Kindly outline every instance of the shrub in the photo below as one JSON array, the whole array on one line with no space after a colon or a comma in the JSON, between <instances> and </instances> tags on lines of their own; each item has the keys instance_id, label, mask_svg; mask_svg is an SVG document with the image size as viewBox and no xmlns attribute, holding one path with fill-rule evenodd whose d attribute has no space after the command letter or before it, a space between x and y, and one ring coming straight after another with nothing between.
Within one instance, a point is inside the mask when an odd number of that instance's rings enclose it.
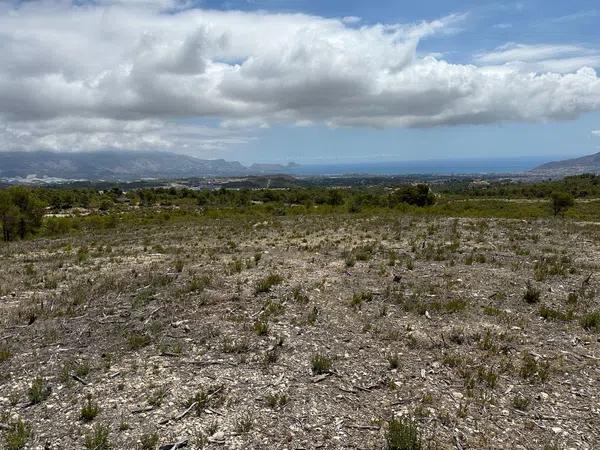
<instances>
[{"instance_id":1,"label":"shrub","mask_svg":"<svg viewBox=\"0 0 600 450\"><path fill-rule=\"evenodd\" d=\"M110 450L110 445L109 438L110 430L108 426L101 424L97 424L90 432L85 435L85 448L88 450Z\"/></svg>"},{"instance_id":2,"label":"shrub","mask_svg":"<svg viewBox=\"0 0 600 450\"><path fill-rule=\"evenodd\" d=\"M595 312L587 313L581 317L580 322L581 326L587 331L593 331L597 332L600 331L600 310Z\"/></svg>"},{"instance_id":3,"label":"shrub","mask_svg":"<svg viewBox=\"0 0 600 450\"><path fill-rule=\"evenodd\" d=\"M188 408L195 404L195 410L197 415L199 415L209 406L210 402L217 402L219 399L219 394L223 392L224 386L222 385L214 385L207 388L202 387L192 396L188 398L185 404L185 407Z\"/></svg>"},{"instance_id":4,"label":"shrub","mask_svg":"<svg viewBox=\"0 0 600 450\"><path fill-rule=\"evenodd\" d=\"M264 321L256 321L253 328L254 328L255 333L259 336L263 336L267 335L269 331L269 327L268 322Z\"/></svg>"},{"instance_id":5,"label":"shrub","mask_svg":"<svg viewBox=\"0 0 600 450\"><path fill-rule=\"evenodd\" d=\"M11 351L10 350L7 346L3 345L0 345L0 363L1 363L8 360L12 355Z\"/></svg>"},{"instance_id":6,"label":"shrub","mask_svg":"<svg viewBox=\"0 0 600 450\"><path fill-rule=\"evenodd\" d=\"M251 413L247 412L242 414L236 419L234 428L237 433L248 433L252 428L254 423L254 419Z\"/></svg>"},{"instance_id":7,"label":"shrub","mask_svg":"<svg viewBox=\"0 0 600 450\"><path fill-rule=\"evenodd\" d=\"M525 379L532 381L536 381L545 382L548 378L550 374L550 363L547 361L538 362L534 356L528 353L523 356L520 372L520 376Z\"/></svg>"},{"instance_id":8,"label":"shrub","mask_svg":"<svg viewBox=\"0 0 600 450\"><path fill-rule=\"evenodd\" d=\"M317 375L322 374L329 373L331 369L332 365L330 358L320 354L314 355L311 361L312 369L313 374Z\"/></svg>"},{"instance_id":9,"label":"shrub","mask_svg":"<svg viewBox=\"0 0 600 450\"><path fill-rule=\"evenodd\" d=\"M570 310L565 313L554 309L544 305L540 306L540 315L543 319L547 320L556 321L567 321L573 319L573 312L574 311Z\"/></svg>"},{"instance_id":10,"label":"shrub","mask_svg":"<svg viewBox=\"0 0 600 450\"><path fill-rule=\"evenodd\" d=\"M258 282L255 290L256 293L265 293L270 291L273 286L283 283L283 279L279 274L272 273L267 276Z\"/></svg>"},{"instance_id":11,"label":"shrub","mask_svg":"<svg viewBox=\"0 0 600 450\"><path fill-rule=\"evenodd\" d=\"M528 281L523 297L526 303L531 304L535 304L539 302L540 300L541 292L530 283Z\"/></svg>"},{"instance_id":12,"label":"shrub","mask_svg":"<svg viewBox=\"0 0 600 450\"><path fill-rule=\"evenodd\" d=\"M37 377L32 383L28 391L28 399L32 405L40 403L48 398L51 392L51 388L47 384L41 377Z\"/></svg>"},{"instance_id":13,"label":"shrub","mask_svg":"<svg viewBox=\"0 0 600 450\"><path fill-rule=\"evenodd\" d=\"M145 334L139 333L132 333L128 338L128 346L130 350L135 351L140 349L149 345L151 340L149 336Z\"/></svg>"},{"instance_id":14,"label":"shrub","mask_svg":"<svg viewBox=\"0 0 600 450\"><path fill-rule=\"evenodd\" d=\"M526 411L530 403L530 400L526 397L520 394L518 394L513 397L513 402L512 400L513 407L517 409L522 411Z\"/></svg>"},{"instance_id":15,"label":"shrub","mask_svg":"<svg viewBox=\"0 0 600 450\"><path fill-rule=\"evenodd\" d=\"M304 304L308 303L310 300L307 294L305 294L299 286L297 286L292 289L292 295L293 299L299 303Z\"/></svg>"},{"instance_id":16,"label":"shrub","mask_svg":"<svg viewBox=\"0 0 600 450\"><path fill-rule=\"evenodd\" d=\"M98 415L99 411L99 407L97 403L93 401L91 395L88 395L85 403L81 410L80 415L81 420L85 422L90 422Z\"/></svg>"},{"instance_id":17,"label":"shrub","mask_svg":"<svg viewBox=\"0 0 600 450\"><path fill-rule=\"evenodd\" d=\"M373 297L373 294L369 292L360 292L358 293L354 293L350 303L351 306L356 309L360 309L362 305L363 302L368 302L372 301Z\"/></svg>"},{"instance_id":18,"label":"shrub","mask_svg":"<svg viewBox=\"0 0 600 450\"><path fill-rule=\"evenodd\" d=\"M387 359L389 364L390 369L397 369L399 366L399 357L398 353L394 353L389 355L388 355Z\"/></svg>"},{"instance_id":19,"label":"shrub","mask_svg":"<svg viewBox=\"0 0 600 450\"><path fill-rule=\"evenodd\" d=\"M277 393L275 394L268 394L266 397L266 401L268 406L272 408L280 407L285 405L288 401L287 395L282 393Z\"/></svg>"},{"instance_id":20,"label":"shrub","mask_svg":"<svg viewBox=\"0 0 600 450\"><path fill-rule=\"evenodd\" d=\"M28 441L31 436L31 427L21 419L20 419L9 425L5 435L6 450L19 450L23 449L26 445Z\"/></svg>"},{"instance_id":21,"label":"shrub","mask_svg":"<svg viewBox=\"0 0 600 450\"><path fill-rule=\"evenodd\" d=\"M410 418L401 418L399 419L395 419L389 422L388 430L386 438L388 450L420 450L423 448L421 434L415 421Z\"/></svg>"},{"instance_id":22,"label":"shrub","mask_svg":"<svg viewBox=\"0 0 600 450\"><path fill-rule=\"evenodd\" d=\"M560 191L551 193L551 205L554 216L561 214L562 216L566 210L574 205L574 200L573 196L569 193L565 192L558 192Z\"/></svg>"},{"instance_id":23,"label":"shrub","mask_svg":"<svg viewBox=\"0 0 600 450\"><path fill-rule=\"evenodd\" d=\"M159 437L158 433L154 432L152 433L146 433L141 436L140 441L140 446L142 450L155 450L159 442Z\"/></svg>"}]
</instances>

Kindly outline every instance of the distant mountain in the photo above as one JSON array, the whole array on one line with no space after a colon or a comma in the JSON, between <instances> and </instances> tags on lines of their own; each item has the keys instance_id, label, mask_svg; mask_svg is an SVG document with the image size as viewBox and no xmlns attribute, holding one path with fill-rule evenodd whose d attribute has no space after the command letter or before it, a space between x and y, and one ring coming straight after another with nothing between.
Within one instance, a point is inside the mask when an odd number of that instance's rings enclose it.
<instances>
[{"instance_id":1,"label":"distant mountain","mask_svg":"<svg viewBox=\"0 0 600 450\"><path fill-rule=\"evenodd\" d=\"M165 152L111 151L88 152L81 153L38 151L34 152L0 152L0 179L45 179L43 178L74 180L136 180L146 178L159 178L166 179L213 176L233 176L285 172L287 166L273 165L261 165L254 169L245 167L237 161L213 160L200 159L184 155Z\"/></svg>"},{"instance_id":2,"label":"distant mountain","mask_svg":"<svg viewBox=\"0 0 600 450\"><path fill-rule=\"evenodd\" d=\"M532 173L536 175L542 175L554 177L576 175L587 173L592 173L596 174L600 173L600 153L596 153L596 154L565 160L546 163L537 167L530 171Z\"/></svg>"}]
</instances>

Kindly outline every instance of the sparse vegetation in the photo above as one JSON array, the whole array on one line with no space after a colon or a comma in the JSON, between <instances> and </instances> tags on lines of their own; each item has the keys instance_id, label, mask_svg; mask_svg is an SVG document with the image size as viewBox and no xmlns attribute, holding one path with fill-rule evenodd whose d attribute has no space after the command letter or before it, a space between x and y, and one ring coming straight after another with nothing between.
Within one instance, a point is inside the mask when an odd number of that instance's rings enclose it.
<instances>
[{"instance_id":1,"label":"sparse vegetation","mask_svg":"<svg viewBox=\"0 0 600 450\"><path fill-rule=\"evenodd\" d=\"M535 304L539 302L540 300L541 294L540 290L535 287L530 283L527 283L525 291L523 295L523 298L526 303L531 304Z\"/></svg>"},{"instance_id":2,"label":"sparse vegetation","mask_svg":"<svg viewBox=\"0 0 600 450\"><path fill-rule=\"evenodd\" d=\"M20 418L6 426L5 436L4 437L6 448L8 450L21 450L27 445L32 433L31 427Z\"/></svg>"},{"instance_id":3,"label":"sparse vegetation","mask_svg":"<svg viewBox=\"0 0 600 450\"><path fill-rule=\"evenodd\" d=\"M29 402L33 405L40 403L46 400L50 395L51 391L50 387L44 379L40 377L36 377L31 384L28 391L28 396Z\"/></svg>"},{"instance_id":4,"label":"sparse vegetation","mask_svg":"<svg viewBox=\"0 0 600 450\"><path fill-rule=\"evenodd\" d=\"M326 356L319 354L313 356L311 362L312 372L316 375L328 373L331 371L332 364L331 359Z\"/></svg>"},{"instance_id":5,"label":"sparse vegetation","mask_svg":"<svg viewBox=\"0 0 600 450\"><path fill-rule=\"evenodd\" d=\"M388 450L420 450L423 448L421 435L417 423L412 418L402 417L404 418L395 419L389 422L386 440Z\"/></svg>"},{"instance_id":6,"label":"sparse vegetation","mask_svg":"<svg viewBox=\"0 0 600 450\"><path fill-rule=\"evenodd\" d=\"M85 446L86 450L110 450L110 444L109 437L110 431L109 427L103 424L96 424L90 432L85 435Z\"/></svg>"},{"instance_id":7,"label":"sparse vegetation","mask_svg":"<svg viewBox=\"0 0 600 450\"><path fill-rule=\"evenodd\" d=\"M83 406L81 410L80 415L81 420L85 422L89 422L93 421L96 416L98 415L99 411L99 407L97 403L93 399L91 395L88 395L86 401Z\"/></svg>"},{"instance_id":8,"label":"sparse vegetation","mask_svg":"<svg viewBox=\"0 0 600 450\"><path fill-rule=\"evenodd\" d=\"M275 273L272 273L261 279L257 284L255 290L256 294L269 292L273 286L283 283L283 278L279 275Z\"/></svg>"},{"instance_id":9,"label":"sparse vegetation","mask_svg":"<svg viewBox=\"0 0 600 450\"><path fill-rule=\"evenodd\" d=\"M444 448L470 448L543 446L552 437L579 448L600 437L592 421L560 420L561 434L530 425L535 421L550 427L544 417L560 417L591 409L596 375L596 335L599 331L597 260L600 234L596 226L579 221L600 212L600 201L577 202L564 212L565 220L554 220L548 205L549 192L526 202L487 197L482 191L445 193L443 185L431 185L437 199L434 205L388 204L394 187L343 188L330 195L327 188L192 191L177 188L157 191L138 205L141 191L131 188L95 211L110 194L91 191L91 206L82 212L66 210L63 217L46 216L40 228L0 246L0 397L5 399L6 413L0 416L2 447L18 414L29 431L15 428L15 437L27 435L25 446L63 443L90 448L107 448L111 423L110 448L152 448L180 437L176 429L190 430L188 446L288 447L350 442L357 447ZM291 424L299 417L307 417L293 433L264 433L276 423ZM314 407L344 422L325 421L322 414L304 415ZM402 425L388 423L393 414L407 414L413 419L397 419ZM508 193L523 188L504 183ZM524 220L487 219L490 215ZM524 434L498 431L515 428ZM49 207L47 214L64 214Z\"/></svg>"}]
</instances>

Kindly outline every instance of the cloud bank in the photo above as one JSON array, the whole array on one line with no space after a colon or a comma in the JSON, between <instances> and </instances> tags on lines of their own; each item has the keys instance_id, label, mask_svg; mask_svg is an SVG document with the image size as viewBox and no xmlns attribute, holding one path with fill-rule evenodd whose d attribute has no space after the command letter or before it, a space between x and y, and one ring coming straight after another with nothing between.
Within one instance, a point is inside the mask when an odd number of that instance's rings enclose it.
<instances>
[{"instance_id":1,"label":"cloud bank","mask_svg":"<svg viewBox=\"0 0 600 450\"><path fill-rule=\"evenodd\" d=\"M600 63L596 55L574 46L544 47L509 46L475 57L474 64L455 64L430 56L420 57L416 51L422 39L455 31L463 16L451 16L427 23L363 26L358 18L333 19L299 14L279 14L194 9L186 2L170 0L98 0L89 4L65 0L33 0L18 5L0 4L0 150L52 149L56 150L133 149L167 149L193 152L246 142L253 129L276 123L307 124L322 123L332 126L419 127L460 124L481 124L508 121L537 121L573 119L583 113L600 110L600 81L593 67ZM217 119L223 126L214 128L190 125L196 119Z\"/></svg>"}]
</instances>

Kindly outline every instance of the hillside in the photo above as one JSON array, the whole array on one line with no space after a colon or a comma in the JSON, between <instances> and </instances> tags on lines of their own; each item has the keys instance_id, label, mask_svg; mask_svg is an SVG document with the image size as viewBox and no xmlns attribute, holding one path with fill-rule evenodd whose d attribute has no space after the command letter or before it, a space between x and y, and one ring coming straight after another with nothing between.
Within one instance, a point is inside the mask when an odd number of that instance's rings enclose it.
<instances>
[{"instance_id":1,"label":"hillside","mask_svg":"<svg viewBox=\"0 0 600 450\"><path fill-rule=\"evenodd\" d=\"M260 171L247 168L237 161L213 160L200 159L184 155L164 152L138 152L108 151L80 153L36 151L38 152L0 152L0 179L35 177L40 178L76 179L97 180L132 180L146 178L182 178L186 177L248 175L254 173L285 171L285 166L269 165L268 170L263 166Z\"/></svg>"},{"instance_id":2,"label":"hillside","mask_svg":"<svg viewBox=\"0 0 600 450\"><path fill-rule=\"evenodd\" d=\"M539 175L558 176L563 176L576 175L586 173L600 173L600 152L595 154L572 159L550 162L539 166L533 169L531 173Z\"/></svg>"}]
</instances>

